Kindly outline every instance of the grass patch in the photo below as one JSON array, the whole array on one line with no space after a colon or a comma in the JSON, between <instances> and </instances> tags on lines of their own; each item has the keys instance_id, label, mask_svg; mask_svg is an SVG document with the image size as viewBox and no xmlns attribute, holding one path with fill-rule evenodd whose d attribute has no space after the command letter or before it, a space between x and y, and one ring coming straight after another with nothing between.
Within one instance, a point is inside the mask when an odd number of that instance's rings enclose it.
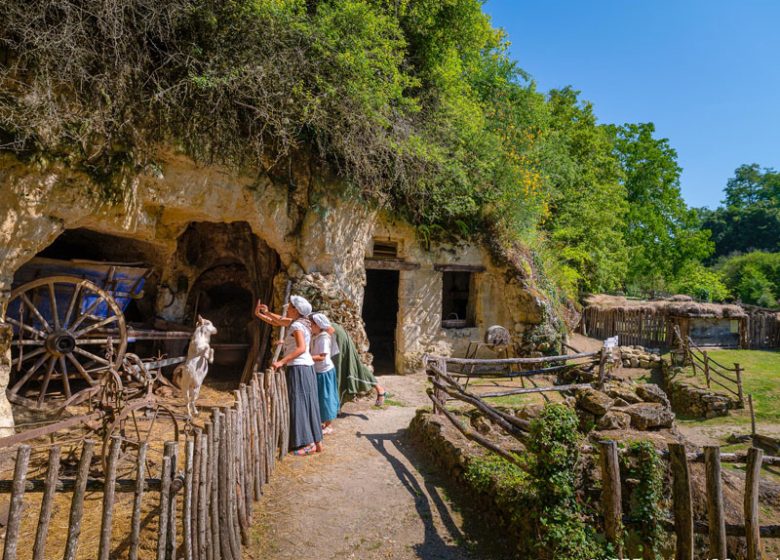
<instances>
[{"instance_id":1,"label":"grass patch","mask_svg":"<svg viewBox=\"0 0 780 560\"><path fill-rule=\"evenodd\" d=\"M743 370L742 376L745 395L752 394L753 398L757 422L780 423L780 408L776 404L780 398L780 352L760 350L731 350L711 349L706 352L711 358L727 367L733 368L735 363L739 363ZM737 424L749 423L749 411L733 411L728 417L723 417L707 420L708 424L738 423ZM691 384L704 385L705 381L701 373L692 378L690 367L683 372L681 380ZM718 392L725 393L717 385L713 384L712 388Z\"/></svg>"}]
</instances>

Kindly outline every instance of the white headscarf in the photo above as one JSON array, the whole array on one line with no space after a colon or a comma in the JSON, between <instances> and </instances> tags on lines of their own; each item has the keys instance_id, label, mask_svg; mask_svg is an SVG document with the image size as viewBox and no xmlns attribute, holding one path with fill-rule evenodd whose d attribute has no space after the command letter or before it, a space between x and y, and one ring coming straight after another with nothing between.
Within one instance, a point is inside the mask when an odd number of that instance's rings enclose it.
<instances>
[{"instance_id":1,"label":"white headscarf","mask_svg":"<svg viewBox=\"0 0 780 560\"><path fill-rule=\"evenodd\" d=\"M308 316L312 311L312 307L310 303L304 298L300 296L294 295L290 297L290 302L293 306L304 318Z\"/></svg>"},{"instance_id":2,"label":"white headscarf","mask_svg":"<svg viewBox=\"0 0 780 560\"><path fill-rule=\"evenodd\" d=\"M324 330L328 329L331 325L331 323L325 314L321 313L316 313L312 315L311 314L310 318L317 326Z\"/></svg>"}]
</instances>

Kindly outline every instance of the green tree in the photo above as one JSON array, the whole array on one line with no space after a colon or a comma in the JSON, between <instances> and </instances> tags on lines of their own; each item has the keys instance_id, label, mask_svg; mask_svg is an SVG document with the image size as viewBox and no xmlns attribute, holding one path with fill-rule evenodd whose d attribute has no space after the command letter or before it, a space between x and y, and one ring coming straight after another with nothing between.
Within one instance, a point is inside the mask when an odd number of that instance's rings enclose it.
<instances>
[{"instance_id":1,"label":"green tree","mask_svg":"<svg viewBox=\"0 0 780 560\"><path fill-rule=\"evenodd\" d=\"M709 240L709 231L702 229L697 213L687 207L680 193L679 180L681 169L677 162L677 153L669 144L668 139L655 138L655 128L652 122L609 127L614 139L615 153L620 162L623 172L623 183L627 192L628 210L624 228L626 244L630 255L626 280L627 285L641 291L652 291L667 288L687 263L699 261L712 253L712 244Z\"/></svg>"},{"instance_id":2,"label":"green tree","mask_svg":"<svg viewBox=\"0 0 780 560\"><path fill-rule=\"evenodd\" d=\"M745 303L773 307L777 305L777 301L780 297L780 253L771 253L759 251L724 258L716 263L715 268L722 276L726 284L733 294Z\"/></svg>"},{"instance_id":3,"label":"green tree","mask_svg":"<svg viewBox=\"0 0 780 560\"><path fill-rule=\"evenodd\" d=\"M619 182L620 172L618 162L612 152L612 142L606 129L598 125L590 103L579 101L577 92L569 88L550 91L548 103L550 115L548 131L544 132L540 158L546 180L548 212L542 226L548 234L551 247L562 263L561 277L568 278L581 290L593 292L616 289L624 277L627 256L623 237L623 222L627 210L624 189Z\"/></svg>"}]
</instances>

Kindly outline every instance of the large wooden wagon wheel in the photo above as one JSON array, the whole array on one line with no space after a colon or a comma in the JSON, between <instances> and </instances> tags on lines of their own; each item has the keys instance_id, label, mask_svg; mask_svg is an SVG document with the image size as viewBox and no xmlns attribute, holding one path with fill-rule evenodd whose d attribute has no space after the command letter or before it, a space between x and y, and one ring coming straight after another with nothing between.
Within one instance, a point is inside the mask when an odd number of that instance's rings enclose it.
<instances>
[{"instance_id":1,"label":"large wooden wagon wheel","mask_svg":"<svg viewBox=\"0 0 780 560\"><path fill-rule=\"evenodd\" d=\"M38 409L57 409L83 400L95 391L101 378L107 370L119 368L127 345L127 334L125 321L122 311L111 295L88 280L69 276L51 276L32 281L12 291L5 318L14 328L14 339L12 343L12 377L7 390L8 398L13 402ZM111 352L105 352L110 344Z\"/></svg>"}]
</instances>

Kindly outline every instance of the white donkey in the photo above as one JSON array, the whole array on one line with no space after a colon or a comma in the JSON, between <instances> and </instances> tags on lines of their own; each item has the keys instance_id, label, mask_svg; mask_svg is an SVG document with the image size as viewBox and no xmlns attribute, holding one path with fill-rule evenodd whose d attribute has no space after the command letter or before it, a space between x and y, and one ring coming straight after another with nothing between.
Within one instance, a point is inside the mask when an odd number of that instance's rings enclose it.
<instances>
[{"instance_id":1,"label":"white donkey","mask_svg":"<svg viewBox=\"0 0 780 560\"><path fill-rule=\"evenodd\" d=\"M176 368L173 375L174 381L182 391L187 402L187 408L189 416L197 416L199 413L196 407L196 402L198 398L202 383L207 375L209 365L214 359L214 351L210 346L210 338L217 333L217 330L209 320L203 318L199 315L197 319L196 327L190 341L185 362Z\"/></svg>"}]
</instances>

